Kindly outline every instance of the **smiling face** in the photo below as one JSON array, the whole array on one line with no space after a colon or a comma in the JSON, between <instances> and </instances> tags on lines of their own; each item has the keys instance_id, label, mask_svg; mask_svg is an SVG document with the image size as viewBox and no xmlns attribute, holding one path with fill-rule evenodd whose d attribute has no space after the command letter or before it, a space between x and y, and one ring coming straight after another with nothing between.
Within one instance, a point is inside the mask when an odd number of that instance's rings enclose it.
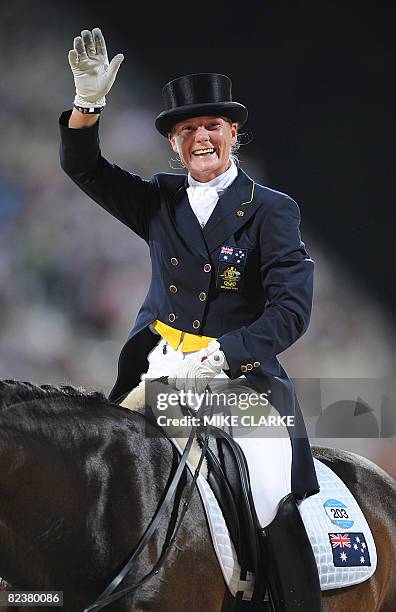
<instances>
[{"instance_id":1,"label":"smiling face","mask_svg":"<svg viewBox=\"0 0 396 612\"><path fill-rule=\"evenodd\" d=\"M231 146L237 142L237 123L231 123L223 117L203 116L181 121L175 125L168 137L174 152L178 153L182 162L195 180L202 182L207 182L226 171L229 167Z\"/></svg>"}]
</instances>

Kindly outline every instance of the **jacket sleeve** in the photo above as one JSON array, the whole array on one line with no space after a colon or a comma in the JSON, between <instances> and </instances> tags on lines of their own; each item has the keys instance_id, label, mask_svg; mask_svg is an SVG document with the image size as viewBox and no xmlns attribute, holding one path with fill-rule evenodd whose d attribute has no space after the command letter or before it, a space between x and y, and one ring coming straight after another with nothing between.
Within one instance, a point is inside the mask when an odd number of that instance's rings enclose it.
<instances>
[{"instance_id":1,"label":"jacket sleeve","mask_svg":"<svg viewBox=\"0 0 396 612\"><path fill-rule=\"evenodd\" d=\"M99 120L91 127L76 129L69 128L68 123L71 111L65 111L59 119L61 139L60 150L61 167L72 180L89 196L98 204L148 242L149 220L159 202L159 190L154 179L147 181L107 161L101 154L99 142Z\"/></svg>"},{"instance_id":2,"label":"jacket sleeve","mask_svg":"<svg viewBox=\"0 0 396 612\"><path fill-rule=\"evenodd\" d=\"M246 364L252 364L253 368L261 366L266 372L275 376L281 375L281 368L276 356L295 342L307 329L311 315L313 291L313 275L314 263L306 251L300 235L300 215L299 208L295 201L283 194L274 203L263 219L260 228L260 269L262 286L267 297L267 303L261 316L250 325L225 334L218 339L230 367L228 373L231 378L237 378L244 372Z\"/></svg>"}]
</instances>

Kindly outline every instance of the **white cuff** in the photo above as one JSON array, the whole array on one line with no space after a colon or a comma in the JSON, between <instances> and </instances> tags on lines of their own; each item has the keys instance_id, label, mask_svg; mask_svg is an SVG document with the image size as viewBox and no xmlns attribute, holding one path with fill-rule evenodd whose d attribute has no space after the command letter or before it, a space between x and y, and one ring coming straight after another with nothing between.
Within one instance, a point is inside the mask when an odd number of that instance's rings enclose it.
<instances>
[{"instance_id":1,"label":"white cuff","mask_svg":"<svg viewBox=\"0 0 396 612\"><path fill-rule=\"evenodd\" d=\"M96 101L87 101L80 97L76 94L75 98L74 99L74 104L81 107L86 108L93 108L102 107L106 105L106 98L104 97Z\"/></svg>"}]
</instances>

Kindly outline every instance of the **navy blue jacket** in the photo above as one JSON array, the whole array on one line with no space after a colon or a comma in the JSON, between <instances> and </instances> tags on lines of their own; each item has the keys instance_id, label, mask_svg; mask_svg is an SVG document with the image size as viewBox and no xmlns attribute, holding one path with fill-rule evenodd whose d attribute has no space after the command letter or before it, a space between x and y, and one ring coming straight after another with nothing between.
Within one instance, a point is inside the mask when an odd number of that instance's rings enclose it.
<instances>
[{"instance_id":1,"label":"navy blue jacket","mask_svg":"<svg viewBox=\"0 0 396 612\"><path fill-rule=\"evenodd\" d=\"M205 227L201 228L188 202L186 175L159 172L147 181L109 162L101 156L97 123L91 127L78 130L67 128L70 110L60 117L62 168L78 186L96 202L148 243L152 264L152 280L148 294L138 314L136 322L120 355L118 377L110 396L113 401L119 400L140 382L140 374L148 369L147 356L158 340L147 327L157 319L179 330L217 338L227 358L230 378L237 378L243 373L257 391L266 392L271 388L271 402L282 415L295 415L295 425L291 433L293 451L292 490L298 496L317 492L318 485L305 428L293 385L276 357L300 337L308 327L312 304L314 264L307 253L299 231L300 215L298 205L289 196L256 183L239 168L237 178L221 196Z\"/></svg>"}]
</instances>

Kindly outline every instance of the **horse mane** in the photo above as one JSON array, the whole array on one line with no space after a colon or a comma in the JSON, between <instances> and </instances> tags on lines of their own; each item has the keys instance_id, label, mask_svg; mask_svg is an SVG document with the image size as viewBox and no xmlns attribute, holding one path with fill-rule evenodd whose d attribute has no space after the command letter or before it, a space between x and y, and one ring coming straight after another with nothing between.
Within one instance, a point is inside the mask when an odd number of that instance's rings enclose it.
<instances>
[{"instance_id":1,"label":"horse mane","mask_svg":"<svg viewBox=\"0 0 396 612\"><path fill-rule=\"evenodd\" d=\"M69 385L63 385L59 387L47 384L38 386L30 382L8 379L6 380L0 380L0 409L5 406L18 403L44 399L51 400L64 399L68 397L72 397L78 399L90 400L90 399L101 402L109 402L102 392L94 391L88 391L81 387L77 387Z\"/></svg>"},{"instance_id":2,"label":"horse mane","mask_svg":"<svg viewBox=\"0 0 396 612\"><path fill-rule=\"evenodd\" d=\"M95 391L88 391L84 388L67 385L63 385L59 387L47 384L37 385L30 382L14 380L0 380L0 428L3 435L7 431L22 431L40 434L58 439L67 434L74 436L84 435L103 436L113 429L115 422L118 430L139 431L145 430L145 418L138 413L113 403L101 392Z\"/></svg>"},{"instance_id":3,"label":"horse mane","mask_svg":"<svg viewBox=\"0 0 396 612\"><path fill-rule=\"evenodd\" d=\"M50 416L54 414L67 418L79 415L94 418L101 415L108 415L112 409L124 410L110 402L101 391L88 391L83 388L69 385L56 386L45 384L39 386L30 382L14 380L0 380L0 418L4 419L10 413L22 415L25 421L34 415Z\"/></svg>"}]
</instances>

